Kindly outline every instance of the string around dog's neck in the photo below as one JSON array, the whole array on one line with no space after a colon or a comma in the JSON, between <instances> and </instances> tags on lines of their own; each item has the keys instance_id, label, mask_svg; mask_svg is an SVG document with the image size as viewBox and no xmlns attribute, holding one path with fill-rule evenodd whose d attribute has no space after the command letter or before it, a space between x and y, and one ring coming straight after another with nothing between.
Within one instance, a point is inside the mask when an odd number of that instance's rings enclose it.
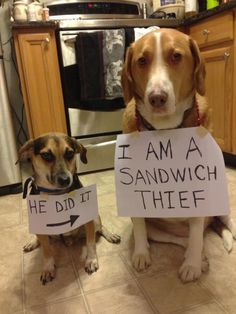
<instances>
[{"instance_id":1,"label":"string around dog's neck","mask_svg":"<svg viewBox=\"0 0 236 314\"><path fill-rule=\"evenodd\" d=\"M198 103L196 98L194 95L193 104L189 109L187 109L184 113L183 119L180 125L175 128L182 128L184 122L187 118L192 112L194 110L196 110L197 117L196 118L196 125L199 126L201 125L202 121L200 115ZM153 131L157 129L147 121L140 113L137 108L137 106L136 104L135 110L135 114L137 130L140 131L141 131L141 126L143 126L146 130L151 131Z\"/></svg>"}]
</instances>

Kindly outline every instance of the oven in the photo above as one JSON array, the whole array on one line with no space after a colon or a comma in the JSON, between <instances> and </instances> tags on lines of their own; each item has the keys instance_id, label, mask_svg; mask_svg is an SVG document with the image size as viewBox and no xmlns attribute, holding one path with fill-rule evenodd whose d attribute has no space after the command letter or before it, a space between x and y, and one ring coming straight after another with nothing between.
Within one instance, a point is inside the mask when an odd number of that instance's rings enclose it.
<instances>
[{"instance_id":1,"label":"oven","mask_svg":"<svg viewBox=\"0 0 236 314\"><path fill-rule=\"evenodd\" d=\"M115 147L117 134L122 133L122 117L124 109L124 103L120 76L126 48L134 39L134 28L140 28L156 25L156 21L152 19L147 20L143 19L139 2L116 0L108 2L103 0L81 1L67 0L66 2L60 1L46 3L50 13L50 19L58 21L57 41L60 69L68 131L70 135L78 139L87 149L88 165L83 165L78 158L77 167L79 172L88 172L113 168Z\"/></svg>"},{"instance_id":2,"label":"oven","mask_svg":"<svg viewBox=\"0 0 236 314\"><path fill-rule=\"evenodd\" d=\"M61 53L60 68L63 90L64 102L67 116L68 128L71 136L76 137L87 150L88 165L84 165L78 162L78 172L93 171L112 168L113 164L115 144L117 134L121 133L122 125L121 127L122 116L124 109L124 103L121 91L120 79L119 84L120 93L111 98L107 97L100 92L103 84L98 82L98 73L93 73L95 64L100 62L96 52L90 57L96 60L88 62L81 57L84 65L79 64L77 54L82 55L77 51L76 44L76 39L81 33L86 40L86 35L96 35L104 30L74 30L60 30L58 34L60 51ZM91 47L87 47L83 53L87 54L85 51ZM97 48L92 45L91 50ZM82 78L82 72L86 74ZM93 87L96 91L92 91ZM94 88L93 84L97 85Z\"/></svg>"}]
</instances>

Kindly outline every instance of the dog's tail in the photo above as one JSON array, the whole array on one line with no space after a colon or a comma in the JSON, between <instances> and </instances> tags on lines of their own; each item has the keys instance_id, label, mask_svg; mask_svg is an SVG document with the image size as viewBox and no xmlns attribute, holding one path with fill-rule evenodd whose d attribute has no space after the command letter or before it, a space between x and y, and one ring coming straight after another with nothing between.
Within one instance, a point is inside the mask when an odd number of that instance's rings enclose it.
<instances>
[{"instance_id":1,"label":"dog's tail","mask_svg":"<svg viewBox=\"0 0 236 314\"><path fill-rule=\"evenodd\" d=\"M229 253L232 251L233 245L233 239L236 239L236 226L234 221L228 216L218 216L220 217L215 217L215 218L212 224L212 227L217 234L223 239L223 245L227 252Z\"/></svg>"}]
</instances>

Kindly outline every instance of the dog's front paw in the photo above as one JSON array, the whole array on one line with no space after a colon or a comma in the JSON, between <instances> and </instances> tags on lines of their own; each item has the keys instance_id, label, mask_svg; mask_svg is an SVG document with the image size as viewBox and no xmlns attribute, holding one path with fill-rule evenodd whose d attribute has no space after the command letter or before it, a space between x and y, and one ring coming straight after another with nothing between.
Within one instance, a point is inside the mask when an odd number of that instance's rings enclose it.
<instances>
[{"instance_id":1,"label":"dog's front paw","mask_svg":"<svg viewBox=\"0 0 236 314\"><path fill-rule=\"evenodd\" d=\"M134 252L133 256L132 257L132 263L134 267L137 271L142 271L148 268L151 264L151 260L150 255L148 251L144 251L142 252Z\"/></svg>"},{"instance_id":2,"label":"dog's front paw","mask_svg":"<svg viewBox=\"0 0 236 314\"><path fill-rule=\"evenodd\" d=\"M111 232L106 228L103 225L98 232L100 234L109 242L114 243L120 243L121 239L122 238L118 235Z\"/></svg>"},{"instance_id":3,"label":"dog's front paw","mask_svg":"<svg viewBox=\"0 0 236 314\"><path fill-rule=\"evenodd\" d=\"M236 240L236 225L234 221L233 220L231 227L231 231L234 239Z\"/></svg>"},{"instance_id":4,"label":"dog's front paw","mask_svg":"<svg viewBox=\"0 0 236 314\"><path fill-rule=\"evenodd\" d=\"M206 272L208 271L210 266L208 258L204 255L203 254L201 266L201 271L205 273Z\"/></svg>"},{"instance_id":5,"label":"dog's front paw","mask_svg":"<svg viewBox=\"0 0 236 314\"><path fill-rule=\"evenodd\" d=\"M25 252L30 252L34 250L35 249L40 246L40 244L37 238L35 236L33 239L24 245L23 250Z\"/></svg>"},{"instance_id":6,"label":"dog's front paw","mask_svg":"<svg viewBox=\"0 0 236 314\"><path fill-rule=\"evenodd\" d=\"M97 271L99 267L97 257L91 258L92 257L87 257L86 259L85 266L85 270L89 275Z\"/></svg>"},{"instance_id":7,"label":"dog's front paw","mask_svg":"<svg viewBox=\"0 0 236 314\"><path fill-rule=\"evenodd\" d=\"M180 268L179 271L180 280L181 279L183 283L185 283L189 282L194 281L200 278L202 272L201 265L199 266L189 264L185 262L184 262Z\"/></svg>"},{"instance_id":8,"label":"dog's front paw","mask_svg":"<svg viewBox=\"0 0 236 314\"><path fill-rule=\"evenodd\" d=\"M44 265L43 270L41 274L40 280L44 286L47 283L52 281L56 276L56 267L55 262L53 257L49 257L51 258L44 259Z\"/></svg>"},{"instance_id":9,"label":"dog's front paw","mask_svg":"<svg viewBox=\"0 0 236 314\"><path fill-rule=\"evenodd\" d=\"M40 280L42 283L44 285L49 282L51 282L55 277L55 273L56 275L55 267L53 271L51 270L47 270L43 271L41 275Z\"/></svg>"},{"instance_id":10,"label":"dog's front paw","mask_svg":"<svg viewBox=\"0 0 236 314\"><path fill-rule=\"evenodd\" d=\"M106 238L109 242L118 244L119 243L121 242L121 237L120 236L116 234L110 233L110 236Z\"/></svg>"},{"instance_id":11,"label":"dog's front paw","mask_svg":"<svg viewBox=\"0 0 236 314\"><path fill-rule=\"evenodd\" d=\"M52 281L55 278L56 274L56 267L54 264L54 267L52 269L48 270L43 270L41 275L40 280L41 281L43 285L47 284L47 283Z\"/></svg>"}]
</instances>

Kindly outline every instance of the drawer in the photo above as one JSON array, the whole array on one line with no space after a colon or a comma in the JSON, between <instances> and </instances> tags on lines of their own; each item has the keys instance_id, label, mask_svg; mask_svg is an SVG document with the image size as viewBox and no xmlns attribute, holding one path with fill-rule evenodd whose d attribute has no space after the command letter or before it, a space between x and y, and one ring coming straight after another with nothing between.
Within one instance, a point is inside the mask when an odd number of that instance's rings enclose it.
<instances>
[{"instance_id":1,"label":"drawer","mask_svg":"<svg viewBox=\"0 0 236 314\"><path fill-rule=\"evenodd\" d=\"M83 139L78 140L87 150L87 156L88 164L82 164L77 154L77 158L76 163L78 173L95 172L93 171L104 170L114 168L114 161L116 142L116 135L110 135L106 136L100 136L91 138Z\"/></svg>"},{"instance_id":2,"label":"drawer","mask_svg":"<svg viewBox=\"0 0 236 314\"><path fill-rule=\"evenodd\" d=\"M189 34L192 38L196 40L199 46L199 47L203 47L215 44L218 44L226 41L233 40L233 16L232 12L225 12L227 13L210 18L205 21L200 22L195 25L191 26L189 30Z\"/></svg>"}]
</instances>

